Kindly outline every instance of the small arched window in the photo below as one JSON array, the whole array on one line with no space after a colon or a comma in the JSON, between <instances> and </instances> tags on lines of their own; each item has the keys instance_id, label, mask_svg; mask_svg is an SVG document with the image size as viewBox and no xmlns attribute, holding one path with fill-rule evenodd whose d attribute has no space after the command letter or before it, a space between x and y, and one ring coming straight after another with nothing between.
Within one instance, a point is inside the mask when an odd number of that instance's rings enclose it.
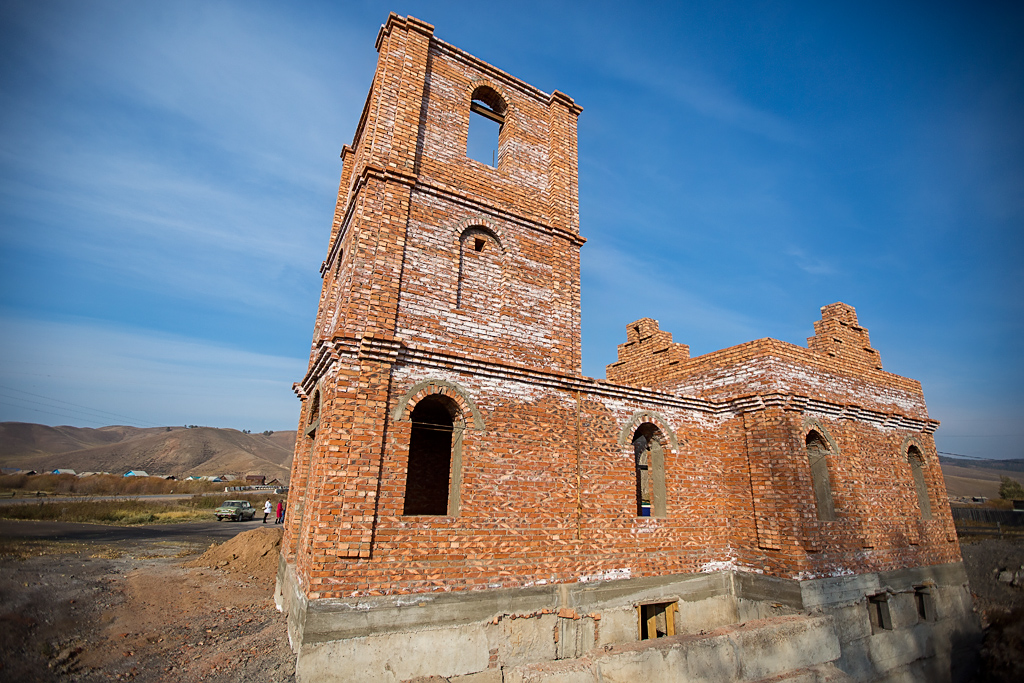
<instances>
[{"instance_id":1,"label":"small arched window","mask_svg":"<svg viewBox=\"0 0 1024 683\"><path fill-rule=\"evenodd\" d=\"M805 440L807 457L811 473L818 519L822 521L832 521L836 519L830 483L828 460L830 449L826 440L816 430L811 430L807 435Z\"/></svg>"},{"instance_id":2,"label":"small arched window","mask_svg":"<svg viewBox=\"0 0 1024 683\"><path fill-rule=\"evenodd\" d=\"M455 429L455 421L447 398L437 394L426 397L417 404L410 415L412 421L403 515L449 515L449 502L451 495L453 433Z\"/></svg>"},{"instance_id":3,"label":"small arched window","mask_svg":"<svg viewBox=\"0 0 1024 683\"><path fill-rule=\"evenodd\" d=\"M488 86L479 86L473 91L471 99L469 128L467 136L467 157L496 168L499 164L501 154L500 143L501 135L507 109L505 102L495 90Z\"/></svg>"},{"instance_id":4,"label":"small arched window","mask_svg":"<svg viewBox=\"0 0 1024 683\"><path fill-rule=\"evenodd\" d=\"M664 464L664 451L661 432L657 426L648 422L637 427L632 442L635 468L636 500L637 516L666 517L666 494Z\"/></svg>"},{"instance_id":5,"label":"small arched window","mask_svg":"<svg viewBox=\"0 0 1024 683\"><path fill-rule=\"evenodd\" d=\"M917 446L912 445L908 448L907 457L911 470L916 492L921 518L925 520L931 519L931 511L930 500L924 475L924 461L922 453Z\"/></svg>"},{"instance_id":6,"label":"small arched window","mask_svg":"<svg viewBox=\"0 0 1024 683\"><path fill-rule=\"evenodd\" d=\"M501 309L503 292L502 249L497 237L487 228L476 226L465 230L460 238L460 250L456 307L482 313L498 313Z\"/></svg>"}]
</instances>

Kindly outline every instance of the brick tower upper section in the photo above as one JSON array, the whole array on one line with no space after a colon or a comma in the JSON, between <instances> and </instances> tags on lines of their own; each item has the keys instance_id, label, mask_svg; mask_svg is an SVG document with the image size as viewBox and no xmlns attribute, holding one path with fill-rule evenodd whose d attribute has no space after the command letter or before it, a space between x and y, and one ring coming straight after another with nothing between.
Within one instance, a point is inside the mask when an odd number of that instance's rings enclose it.
<instances>
[{"instance_id":1,"label":"brick tower upper section","mask_svg":"<svg viewBox=\"0 0 1024 683\"><path fill-rule=\"evenodd\" d=\"M576 375L580 375L580 309L578 179L576 124L581 109L563 93L547 94L434 37L432 25L392 14L377 36L378 65L353 142L342 151L343 169L328 255L322 267L324 281L313 344L312 368L329 342L389 339L421 352L458 355ZM471 108L479 112L481 104L501 124L494 166L467 157L467 139Z\"/></svg>"}]
</instances>

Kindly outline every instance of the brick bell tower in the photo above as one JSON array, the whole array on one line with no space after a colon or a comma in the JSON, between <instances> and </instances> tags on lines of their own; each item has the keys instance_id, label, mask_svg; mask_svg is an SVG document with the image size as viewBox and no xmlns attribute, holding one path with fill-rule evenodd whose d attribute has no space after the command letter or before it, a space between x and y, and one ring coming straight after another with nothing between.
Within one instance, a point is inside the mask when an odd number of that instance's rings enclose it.
<instances>
[{"instance_id":1,"label":"brick bell tower","mask_svg":"<svg viewBox=\"0 0 1024 683\"><path fill-rule=\"evenodd\" d=\"M389 426L389 407L396 398L391 379L395 365L442 366L453 361L509 365L562 375L580 376L580 305L578 196L577 119L582 109L560 91L548 94L435 38L431 24L391 14L377 36L378 65L353 141L342 149L343 169L327 255L321 267L323 282L307 374L294 388L303 403L293 467L285 556L311 597L322 591L324 562L370 557L381 488L381 461ZM492 166L467 156L467 136L474 111L498 126L497 147Z\"/></svg>"},{"instance_id":2,"label":"brick bell tower","mask_svg":"<svg viewBox=\"0 0 1024 683\"><path fill-rule=\"evenodd\" d=\"M929 418L920 383L885 372L852 306L826 305L807 348L767 338L694 357L652 318L632 323L604 382L581 375L577 120L581 109L564 93L542 91L434 37L432 25L391 14L377 36L378 63L353 141L342 150L343 167L307 372L294 388L302 402L275 600L286 612L299 682L396 683L434 675L465 683L512 681L687 680L803 680L812 668L821 680L896 680L960 680L948 674L978 631L970 620L970 597L932 435L939 423ZM478 122L490 127L492 147L479 156L474 145Z\"/></svg>"}]
</instances>

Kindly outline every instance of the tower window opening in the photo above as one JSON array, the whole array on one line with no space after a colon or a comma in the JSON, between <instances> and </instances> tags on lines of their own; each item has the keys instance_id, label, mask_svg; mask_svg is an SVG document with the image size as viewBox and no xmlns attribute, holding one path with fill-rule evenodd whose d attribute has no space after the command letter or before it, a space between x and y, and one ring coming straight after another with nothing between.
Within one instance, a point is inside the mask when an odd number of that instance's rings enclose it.
<instances>
[{"instance_id":1,"label":"tower window opening","mask_svg":"<svg viewBox=\"0 0 1024 683\"><path fill-rule=\"evenodd\" d=\"M500 95L489 86L482 86L474 90L470 106L470 117L467 138L467 157L492 167L497 167L500 159L499 147L502 129L505 119L506 106Z\"/></svg>"},{"instance_id":2,"label":"tower window opening","mask_svg":"<svg viewBox=\"0 0 1024 683\"><path fill-rule=\"evenodd\" d=\"M481 252L484 248L487 240L477 237L479 238L475 238L474 251Z\"/></svg>"},{"instance_id":3,"label":"tower window opening","mask_svg":"<svg viewBox=\"0 0 1024 683\"><path fill-rule=\"evenodd\" d=\"M428 396L418 403L410 415L412 424L403 515L448 515L451 475L454 420L443 400L435 396Z\"/></svg>"}]
</instances>

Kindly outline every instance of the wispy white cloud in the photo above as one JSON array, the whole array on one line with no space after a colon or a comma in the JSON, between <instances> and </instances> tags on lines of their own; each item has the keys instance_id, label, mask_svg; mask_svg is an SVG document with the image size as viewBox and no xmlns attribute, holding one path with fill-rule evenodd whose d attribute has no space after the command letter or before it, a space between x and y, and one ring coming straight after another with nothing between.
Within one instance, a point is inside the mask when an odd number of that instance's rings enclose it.
<instances>
[{"instance_id":1,"label":"wispy white cloud","mask_svg":"<svg viewBox=\"0 0 1024 683\"><path fill-rule=\"evenodd\" d=\"M121 423L160 425L197 423L242 429L294 429L299 406L290 386L305 373L305 359L267 355L181 336L162 334L86 320L59 322L35 320L9 316L0 317L5 334L0 337L0 387L0 420L68 424L119 423L113 414L126 417ZM88 408L101 409L110 419L94 414L90 419Z\"/></svg>"},{"instance_id":2,"label":"wispy white cloud","mask_svg":"<svg viewBox=\"0 0 1024 683\"><path fill-rule=\"evenodd\" d=\"M836 274L837 270L831 263L813 254L809 254L803 249L796 247L790 247L783 252L792 258L794 265L801 270L812 275L832 275Z\"/></svg>"},{"instance_id":3,"label":"wispy white cloud","mask_svg":"<svg viewBox=\"0 0 1024 683\"><path fill-rule=\"evenodd\" d=\"M85 149L80 156L67 155L49 171L45 184L14 180L0 190L9 214L18 215L25 227L5 230L0 242L15 247L47 250L51 258L72 260L100 274L110 272L131 278L141 287L209 301L261 303L264 307L280 309L295 305L290 292L282 290L274 274L287 270L310 273L310 287L316 282L315 266L324 248L330 218L325 201L320 216L299 201L310 196L264 200L234 185L208 185L187 176L183 170L111 154L95 156ZM39 207L46 207L50 215L39 214Z\"/></svg>"},{"instance_id":4,"label":"wispy white cloud","mask_svg":"<svg viewBox=\"0 0 1024 683\"><path fill-rule=\"evenodd\" d=\"M311 17L268 7L205 3L151 9L99 3L87 7L66 4L62 13L44 8L16 18L33 49L21 57L47 76L36 87L12 90L11 105L0 116L0 199L3 217L2 246L42 252L51 263L72 261L101 278L121 277L140 289L221 306L242 303L279 311L302 305L295 297L315 298L316 270L326 243L340 168L336 153L353 131L375 58L371 36L347 41L348 28L318 26ZM339 59L351 66L338 70Z\"/></svg>"},{"instance_id":5,"label":"wispy white cloud","mask_svg":"<svg viewBox=\"0 0 1024 683\"><path fill-rule=\"evenodd\" d=\"M642 48L649 46L619 44L596 55L597 65L615 79L639 88L649 93L649 104L666 114L676 107L682 107L709 119L778 143L802 146L808 145L808 137L795 123L776 113L758 106L745 99L735 88L710 74L675 62L666 62Z\"/></svg>"},{"instance_id":6,"label":"wispy white cloud","mask_svg":"<svg viewBox=\"0 0 1024 683\"><path fill-rule=\"evenodd\" d=\"M586 373L598 376L604 376L604 365L614 361L616 345L623 342L627 324L642 317L658 319L662 329L673 333L675 341L691 345L694 355L762 336L757 334L757 325L747 316L720 306L679 284L676 269L660 260L656 254L630 253L606 244L587 244L581 262L583 282L584 326L589 332L583 352ZM588 316L588 311L597 314L592 318Z\"/></svg>"}]
</instances>

